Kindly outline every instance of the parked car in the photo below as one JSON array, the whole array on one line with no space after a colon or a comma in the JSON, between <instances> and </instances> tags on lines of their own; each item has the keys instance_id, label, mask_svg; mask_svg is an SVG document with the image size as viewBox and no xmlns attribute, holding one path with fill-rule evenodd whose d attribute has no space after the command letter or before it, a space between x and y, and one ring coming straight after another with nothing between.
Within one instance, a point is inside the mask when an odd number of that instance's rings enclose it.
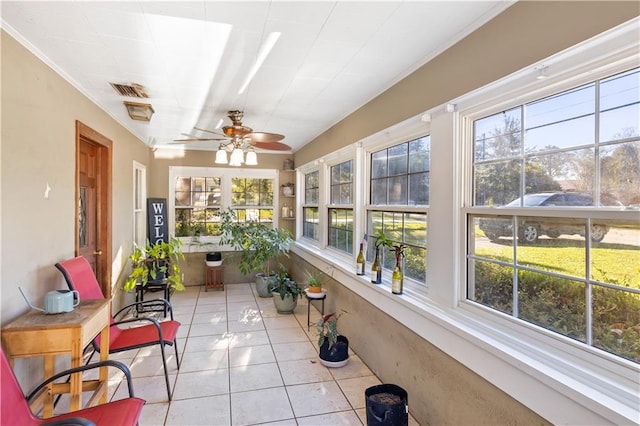
<instances>
[{"instance_id":1,"label":"parked car","mask_svg":"<svg viewBox=\"0 0 640 426\"><path fill-rule=\"evenodd\" d=\"M557 238L561 235L579 235L584 237L586 228L578 224L564 223L562 219L528 218L518 223L518 239L523 243L535 243L542 234L552 238ZM522 200L518 198L505 205L504 207L531 207L594 206L591 194L575 192L550 192L548 193L537 193L525 195ZM490 241L496 241L501 237L511 237L513 233L513 223L510 219L486 218L479 221L479 226ZM609 230L608 224L592 224L590 233L592 242L601 242ZM620 206L619 201L607 199L604 205Z\"/></svg>"}]
</instances>

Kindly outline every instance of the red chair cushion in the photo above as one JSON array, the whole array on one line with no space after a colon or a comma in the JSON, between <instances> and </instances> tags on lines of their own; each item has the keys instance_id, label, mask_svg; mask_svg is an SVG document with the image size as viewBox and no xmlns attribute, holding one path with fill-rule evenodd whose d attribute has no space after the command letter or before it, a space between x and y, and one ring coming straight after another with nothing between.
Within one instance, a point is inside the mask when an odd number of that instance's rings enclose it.
<instances>
[{"instance_id":1,"label":"red chair cushion","mask_svg":"<svg viewBox=\"0 0 640 426\"><path fill-rule=\"evenodd\" d=\"M109 337L114 336L110 340L109 352L116 352L128 349L147 346L159 343L159 338L157 328L152 323L138 327L133 327L126 329L121 329L116 333L111 332ZM174 343L180 324L178 321L169 320L160 322L164 341Z\"/></svg>"},{"instance_id":2,"label":"red chair cushion","mask_svg":"<svg viewBox=\"0 0 640 426\"><path fill-rule=\"evenodd\" d=\"M53 417L42 421L42 423L62 419L76 417L81 417L90 420L98 426L129 425L136 425L138 421L143 406L145 401L138 398L128 398L109 403L83 409L79 411L71 412L66 414Z\"/></svg>"}]
</instances>

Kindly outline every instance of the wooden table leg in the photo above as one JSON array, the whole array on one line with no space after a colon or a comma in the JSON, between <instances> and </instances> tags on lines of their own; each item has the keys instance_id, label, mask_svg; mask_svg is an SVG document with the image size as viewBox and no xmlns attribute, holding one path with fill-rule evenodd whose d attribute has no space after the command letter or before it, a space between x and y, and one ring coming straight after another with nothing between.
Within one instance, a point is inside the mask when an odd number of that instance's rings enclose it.
<instances>
[{"instance_id":1,"label":"wooden table leg","mask_svg":"<svg viewBox=\"0 0 640 426\"><path fill-rule=\"evenodd\" d=\"M53 385L49 385L45 391L46 392L46 396L43 403L43 418L49 418L53 416L53 405L54 399L52 389ZM44 377L47 378L53 376L54 372L54 355L44 355Z\"/></svg>"},{"instance_id":2,"label":"wooden table leg","mask_svg":"<svg viewBox=\"0 0 640 426\"><path fill-rule=\"evenodd\" d=\"M70 378L70 411L76 411L81 408L82 386L82 373L73 373ZM82 355L83 351L81 337L74 332L73 340L74 341L71 346L71 368L81 367L82 363Z\"/></svg>"},{"instance_id":3,"label":"wooden table leg","mask_svg":"<svg viewBox=\"0 0 640 426\"><path fill-rule=\"evenodd\" d=\"M108 360L109 352L109 339L110 327L106 326L102 331L100 337L100 360L104 361ZM108 374L108 367L101 367L99 373L100 387L103 389L100 389L101 393L100 399L100 403L103 404L107 402Z\"/></svg>"}]
</instances>

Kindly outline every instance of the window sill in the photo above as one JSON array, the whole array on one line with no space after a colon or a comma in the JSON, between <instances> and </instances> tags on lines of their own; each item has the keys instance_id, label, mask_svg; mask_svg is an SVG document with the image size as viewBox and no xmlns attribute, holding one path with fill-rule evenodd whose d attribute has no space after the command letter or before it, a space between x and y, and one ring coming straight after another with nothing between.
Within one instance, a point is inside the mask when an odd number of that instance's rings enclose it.
<instances>
[{"instance_id":1,"label":"window sill","mask_svg":"<svg viewBox=\"0 0 640 426\"><path fill-rule=\"evenodd\" d=\"M393 295L388 284L372 285L367 277L355 276L350 265L343 260L331 257L316 247L297 242L291 251L323 271L333 268L332 278L403 324L415 333L554 424L585 424L608 423L619 424L640 423L640 367L631 362L597 350L591 350L564 337L545 333L537 328L486 309L471 302L463 301L456 307L446 306L409 287L403 296Z\"/></svg>"}]
</instances>

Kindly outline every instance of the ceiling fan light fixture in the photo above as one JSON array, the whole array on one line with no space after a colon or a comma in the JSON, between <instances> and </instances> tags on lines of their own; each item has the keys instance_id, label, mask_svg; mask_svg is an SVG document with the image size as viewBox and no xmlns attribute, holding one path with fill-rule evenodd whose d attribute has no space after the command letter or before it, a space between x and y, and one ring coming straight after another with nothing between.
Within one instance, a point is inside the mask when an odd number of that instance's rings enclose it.
<instances>
[{"instance_id":1,"label":"ceiling fan light fixture","mask_svg":"<svg viewBox=\"0 0 640 426\"><path fill-rule=\"evenodd\" d=\"M245 164L253 166L258 165L257 160L257 155L254 149L250 148L247 152L246 155L246 159Z\"/></svg>"},{"instance_id":2,"label":"ceiling fan light fixture","mask_svg":"<svg viewBox=\"0 0 640 426\"><path fill-rule=\"evenodd\" d=\"M244 153L242 149L240 148L234 148L234 149L231 154L229 162L230 167L231 166L240 166L244 161Z\"/></svg>"},{"instance_id":3,"label":"ceiling fan light fixture","mask_svg":"<svg viewBox=\"0 0 640 426\"><path fill-rule=\"evenodd\" d=\"M227 153L224 147L224 146L221 145L216 153L216 157L215 162L217 164L227 164L228 162L227 157Z\"/></svg>"}]
</instances>

